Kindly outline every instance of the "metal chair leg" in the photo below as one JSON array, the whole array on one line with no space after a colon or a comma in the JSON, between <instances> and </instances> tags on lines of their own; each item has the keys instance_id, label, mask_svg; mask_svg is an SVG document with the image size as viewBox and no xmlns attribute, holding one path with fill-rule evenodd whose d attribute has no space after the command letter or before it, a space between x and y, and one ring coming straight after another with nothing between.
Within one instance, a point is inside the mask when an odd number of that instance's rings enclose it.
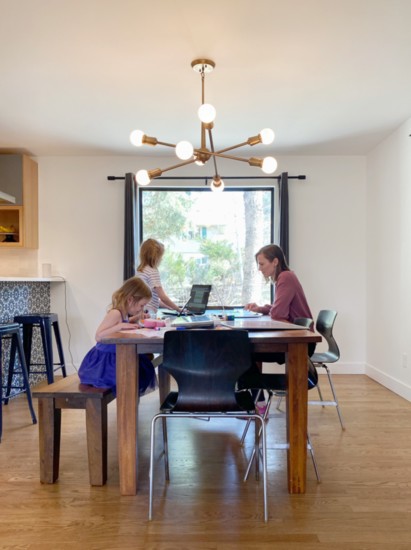
<instances>
[{"instance_id":1,"label":"metal chair leg","mask_svg":"<svg viewBox=\"0 0 411 550\"><path fill-rule=\"evenodd\" d=\"M324 367L326 370L329 382L333 396L336 406L337 411L342 429L345 430L345 423L344 425L342 414L340 410L339 404L332 379L331 373L329 369L325 364Z\"/></svg>"}]
</instances>

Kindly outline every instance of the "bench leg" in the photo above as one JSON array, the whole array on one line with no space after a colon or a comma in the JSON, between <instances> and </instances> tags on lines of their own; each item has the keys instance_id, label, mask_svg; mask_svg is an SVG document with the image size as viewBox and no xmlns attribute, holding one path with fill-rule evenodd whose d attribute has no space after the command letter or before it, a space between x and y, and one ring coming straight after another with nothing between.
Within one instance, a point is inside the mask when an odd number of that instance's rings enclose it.
<instances>
[{"instance_id":1,"label":"bench leg","mask_svg":"<svg viewBox=\"0 0 411 550\"><path fill-rule=\"evenodd\" d=\"M90 484L93 486L101 486L105 484L107 480L107 436L108 432L107 427L107 403L103 400L93 399L91 398L86 400L86 426Z\"/></svg>"},{"instance_id":2,"label":"bench leg","mask_svg":"<svg viewBox=\"0 0 411 550\"><path fill-rule=\"evenodd\" d=\"M56 409L54 398L39 398L38 403L39 429L40 472L40 479L41 483L51 484L57 481L59 474L60 443L61 435L61 409Z\"/></svg>"}]
</instances>

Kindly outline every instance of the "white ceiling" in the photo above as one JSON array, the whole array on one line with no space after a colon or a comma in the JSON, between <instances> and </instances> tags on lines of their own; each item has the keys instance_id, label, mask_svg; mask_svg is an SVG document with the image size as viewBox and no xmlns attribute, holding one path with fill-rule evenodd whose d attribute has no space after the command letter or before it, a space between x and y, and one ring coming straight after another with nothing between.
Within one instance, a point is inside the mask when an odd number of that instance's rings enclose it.
<instances>
[{"instance_id":1,"label":"white ceiling","mask_svg":"<svg viewBox=\"0 0 411 550\"><path fill-rule=\"evenodd\" d=\"M205 57L215 60L216 70L206 77L206 100L217 108L214 138L216 150L241 142L265 127L272 127L277 135L272 152L280 154L365 154L411 115L411 0L208 0L202 3L193 0L0 0L0 151L21 151L33 155L136 155L137 151L128 140L131 130L139 128L163 141L175 143L186 138L199 147L200 132L196 111L201 101L201 81L190 65L194 58Z\"/></svg>"}]
</instances>

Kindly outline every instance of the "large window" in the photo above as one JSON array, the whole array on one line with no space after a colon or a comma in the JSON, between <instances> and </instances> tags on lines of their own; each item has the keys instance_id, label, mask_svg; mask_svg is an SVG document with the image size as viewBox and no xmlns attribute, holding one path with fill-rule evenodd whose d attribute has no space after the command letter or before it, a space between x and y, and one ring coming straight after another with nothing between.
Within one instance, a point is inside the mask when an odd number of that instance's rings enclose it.
<instances>
[{"instance_id":1,"label":"large window","mask_svg":"<svg viewBox=\"0 0 411 550\"><path fill-rule=\"evenodd\" d=\"M166 252L160 267L162 283L168 295L177 303L183 303L187 300L192 283L213 284L209 305L239 306L251 301L263 304L271 301L271 287L257 270L254 254L259 248L273 241L274 227L274 191L273 187L230 188L221 193L214 193L209 190L196 187L188 188L140 188L140 229L141 241L151 237L164 243Z\"/></svg>"}]
</instances>

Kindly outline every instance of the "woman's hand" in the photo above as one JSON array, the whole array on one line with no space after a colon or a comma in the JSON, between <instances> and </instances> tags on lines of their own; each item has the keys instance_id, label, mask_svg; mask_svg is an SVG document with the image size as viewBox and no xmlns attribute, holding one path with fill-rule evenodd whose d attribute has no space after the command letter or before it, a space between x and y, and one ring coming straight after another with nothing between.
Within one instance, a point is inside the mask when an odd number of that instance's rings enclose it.
<instances>
[{"instance_id":1,"label":"woman's hand","mask_svg":"<svg viewBox=\"0 0 411 550\"><path fill-rule=\"evenodd\" d=\"M249 303L244 306L244 309L249 311L258 312L259 308L258 304L254 303Z\"/></svg>"}]
</instances>

